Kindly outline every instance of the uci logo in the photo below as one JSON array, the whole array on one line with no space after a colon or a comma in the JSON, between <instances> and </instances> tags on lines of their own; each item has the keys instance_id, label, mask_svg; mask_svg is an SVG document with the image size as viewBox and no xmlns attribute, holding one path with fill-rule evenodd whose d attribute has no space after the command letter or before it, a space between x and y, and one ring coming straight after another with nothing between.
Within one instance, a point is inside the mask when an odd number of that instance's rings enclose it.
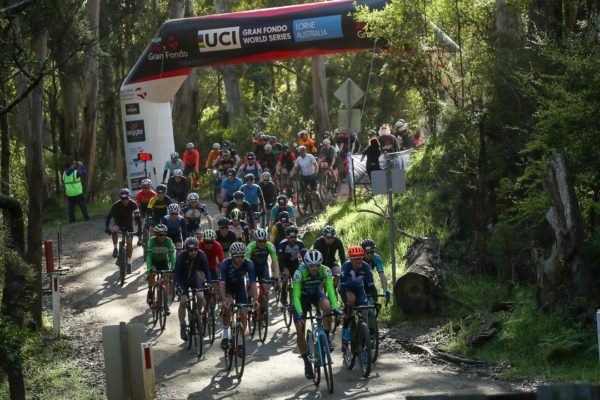
<instances>
[{"instance_id":1,"label":"uci logo","mask_svg":"<svg viewBox=\"0 0 600 400\"><path fill-rule=\"evenodd\" d=\"M197 39L198 43L198 48L200 52L222 51L225 50L241 48L239 37L239 27L229 27L231 28L226 28L198 31Z\"/></svg>"}]
</instances>

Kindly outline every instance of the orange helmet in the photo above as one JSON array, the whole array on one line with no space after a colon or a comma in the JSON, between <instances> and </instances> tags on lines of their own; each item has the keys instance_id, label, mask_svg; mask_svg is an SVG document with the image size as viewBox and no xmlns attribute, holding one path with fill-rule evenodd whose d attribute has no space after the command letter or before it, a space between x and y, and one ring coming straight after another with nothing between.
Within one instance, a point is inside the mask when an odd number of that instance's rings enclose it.
<instances>
[{"instance_id":1,"label":"orange helmet","mask_svg":"<svg viewBox=\"0 0 600 400\"><path fill-rule=\"evenodd\" d=\"M365 251L363 247L359 245L352 245L354 246L350 246L348 250L348 255L350 258L357 257L364 257L365 253Z\"/></svg>"}]
</instances>

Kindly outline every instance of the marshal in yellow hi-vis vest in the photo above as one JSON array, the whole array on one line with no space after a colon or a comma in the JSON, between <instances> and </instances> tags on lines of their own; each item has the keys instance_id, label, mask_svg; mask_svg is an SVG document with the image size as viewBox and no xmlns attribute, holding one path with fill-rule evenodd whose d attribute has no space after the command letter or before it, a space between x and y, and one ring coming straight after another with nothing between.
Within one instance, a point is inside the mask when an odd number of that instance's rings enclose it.
<instances>
[{"instance_id":1,"label":"marshal in yellow hi-vis vest","mask_svg":"<svg viewBox=\"0 0 600 400\"><path fill-rule=\"evenodd\" d=\"M66 196L70 197L79 195L83 193L83 188L79 174L77 170L73 170L69 176L65 171L63 174L63 179L65 186Z\"/></svg>"},{"instance_id":2,"label":"marshal in yellow hi-vis vest","mask_svg":"<svg viewBox=\"0 0 600 400\"><path fill-rule=\"evenodd\" d=\"M85 220L89 220L90 218L87 211L87 207L83 192L83 188L81 180L81 177L87 175L87 170L84 164L80 161L74 161L71 163L66 163L64 172L63 173L63 180L65 187L65 191L68 202L69 223L76 222L75 211L76 206L80 207L83 216Z\"/></svg>"}]
</instances>

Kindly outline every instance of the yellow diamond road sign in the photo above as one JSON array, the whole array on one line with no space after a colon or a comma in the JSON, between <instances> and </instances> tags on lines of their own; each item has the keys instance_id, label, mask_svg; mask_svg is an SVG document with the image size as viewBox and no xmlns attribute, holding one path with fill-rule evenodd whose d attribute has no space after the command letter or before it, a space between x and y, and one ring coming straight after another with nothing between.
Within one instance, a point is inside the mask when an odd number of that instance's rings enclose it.
<instances>
[{"instance_id":1,"label":"yellow diamond road sign","mask_svg":"<svg viewBox=\"0 0 600 400\"><path fill-rule=\"evenodd\" d=\"M363 97L364 93L363 91L352 79L348 78L333 94L344 104L346 108L350 108L359 100Z\"/></svg>"}]
</instances>

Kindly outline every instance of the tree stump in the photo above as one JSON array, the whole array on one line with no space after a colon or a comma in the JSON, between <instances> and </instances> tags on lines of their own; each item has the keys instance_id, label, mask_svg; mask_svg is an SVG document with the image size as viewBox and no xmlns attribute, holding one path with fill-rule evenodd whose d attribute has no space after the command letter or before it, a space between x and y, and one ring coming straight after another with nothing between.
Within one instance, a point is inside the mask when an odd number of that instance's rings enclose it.
<instances>
[{"instance_id":1,"label":"tree stump","mask_svg":"<svg viewBox=\"0 0 600 400\"><path fill-rule=\"evenodd\" d=\"M408 250L406 257L408 266L406 271L396 282L394 288L394 294L396 303L406 312L414 314L428 312L438 308L438 300L441 293L442 285L442 275L443 267L440 258L440 246L438 238L416 238Z\"/></svg>"}]
</instances>

